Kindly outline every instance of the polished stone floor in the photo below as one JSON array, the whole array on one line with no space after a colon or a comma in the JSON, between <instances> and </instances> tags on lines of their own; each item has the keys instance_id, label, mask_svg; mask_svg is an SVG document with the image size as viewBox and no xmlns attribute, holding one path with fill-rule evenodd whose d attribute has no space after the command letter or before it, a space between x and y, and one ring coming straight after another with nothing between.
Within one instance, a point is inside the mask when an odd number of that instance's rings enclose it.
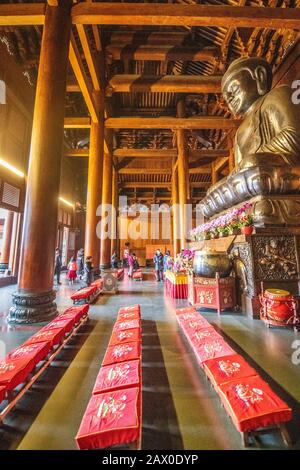
<instances>
[{"instance_id":1,"label":"polished stone floor","mask_svg":"<svg viewBox=\"0 0 300 470\"><path fill-rule=\"evenodd\" d=\"M75 436L88 401L120 306L139 303L141 307L143 334L143 427L142 440L144 449L242 449L241 438L221 406L217 396L194 361L192 352L178 329L173 307L186 305L187 301L173 301L164 297L162 283L158 284L154 281L137 282L125 280L120 283L119 295L103 295L90 309L90 321L41 377L32 389L26 394L7 418L0 429L0 449L75 449ZM294 410L293 420L288 426L295 448L300 448L300 365L293 365L291 358L293 341L300 338L300 333L276 329L267 329L260 320L253 320L240 314L224 313L219 317L214 311L204 311L204 315L226 338L234 348L249 360L280 395ZM8 351L22 342L42 325L10 326L5 322L15 285L0 289L0 336L2 351L5 346ZM70 287L65 280L58 290L58 303L60 311L71 304L70 293L75 287ZM277 449L283 447L280 437L275 433L261 437L260 448Z\"/></svg>"}]
</instances>

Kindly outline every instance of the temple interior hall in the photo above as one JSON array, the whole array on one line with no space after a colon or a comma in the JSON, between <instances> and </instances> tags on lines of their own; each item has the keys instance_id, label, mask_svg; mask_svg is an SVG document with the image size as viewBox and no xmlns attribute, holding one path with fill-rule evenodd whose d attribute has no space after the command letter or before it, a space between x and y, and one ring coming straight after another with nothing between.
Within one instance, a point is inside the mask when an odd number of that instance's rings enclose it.
<instances>
[{"instance_id":1,"label":"temple interior hall","mask_svg":"<svg viewBox=\"0 0 300 470\"><path fill-rule=\"evenodd\" d=\"M79 450L146 451L296 450L300 448L300 0L138 0L134 1L70 0L4 0L0 2L0 451L27 450Z\"/></svg>"}]
</instances>

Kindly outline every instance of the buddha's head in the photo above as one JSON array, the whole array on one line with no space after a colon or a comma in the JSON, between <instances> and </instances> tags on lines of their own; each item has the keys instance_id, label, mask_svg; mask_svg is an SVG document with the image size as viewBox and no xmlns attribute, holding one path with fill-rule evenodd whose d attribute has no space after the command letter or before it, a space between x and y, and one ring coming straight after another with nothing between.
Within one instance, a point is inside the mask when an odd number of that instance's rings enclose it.
<instances>
[{"instance_id":1,"label":"buddha's head","mask_svg":"<svg viewBox=\"0 0 300 470\"><path fill-rule=\"evenodd\" d=\"M239 114L243 116L247 111L256 100L270 91L272 82L272 72L268 63L263 58L239 58L231 63L222 79L222 93L230 109L235 115Z\"/></svg>"}]
</instances>

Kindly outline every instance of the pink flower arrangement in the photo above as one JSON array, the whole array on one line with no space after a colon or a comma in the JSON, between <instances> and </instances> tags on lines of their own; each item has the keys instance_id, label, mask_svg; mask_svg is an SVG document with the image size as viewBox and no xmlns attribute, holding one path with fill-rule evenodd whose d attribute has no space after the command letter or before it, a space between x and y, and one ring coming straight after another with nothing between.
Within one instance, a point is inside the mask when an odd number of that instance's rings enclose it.
<instances>
[{"instance_id":1,"label":"pink flower arrangement","mask_svg":"<svg viewBox=\"0 0 300 470\"><path fill-rule=\"evenodd\" d=\"M236 228L240 228L241 226L246 225L246 220L248 225L253 225L253 220L252 215L246 214L246 211L252 208L252 203L247 202L238 208L235 208L220 216L210 221L200 225L191 231L190 234L191 238L196 241L197 240L205 237L205 235L210 235L217 233L229 233Z\"/></svg>"}]
</instances>

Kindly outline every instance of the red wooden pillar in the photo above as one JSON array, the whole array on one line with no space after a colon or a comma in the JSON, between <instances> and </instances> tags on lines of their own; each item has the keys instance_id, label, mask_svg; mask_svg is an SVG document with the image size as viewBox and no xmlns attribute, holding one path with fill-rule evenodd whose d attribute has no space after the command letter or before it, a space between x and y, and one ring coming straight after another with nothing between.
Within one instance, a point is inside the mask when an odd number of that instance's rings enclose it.
<instances>
[{"instance_id":1,"label":"red wooden pillar","mask_svg":"<svg viewBox=\"0 0 300 470\"><path fill-rule=\"evenodd\" d=\"M0 269L1 271L5 271L9 267L9 263L11 246L12 235L14 216L14 212L12 211L8 211L7 216L5 220L4 233L3 243L2 248L0 264Z\"/></svg>"},{"instance_id":2,"label":"red wooden pillar","mask_svg":"<svg viewBox=\"0 0 300 470\"><path fill-rule=\"evenodd\" d=\"M91 126L90 137L89 163L88 172L87 203L86 221L85 240L85 256L93 256L93 264L96 269L98 269L100 264L100 240L97 235L96 229L97 225L97 217L96 213L98 207L101 203L102 191L103 156L104 131L103 126L103 119L98 123L92 122Z\"/></svg>"},{"instance_id":3,"label":"red wooden pillar","mask_svg":"<svg viewBox=\"0 0 300 470\"><path fill-rule=\"evenodd\" d=\"M45 321L56 315L57 311L55 300L56 295L53 289L53 282L55 247L57 231L57 216L64 122L66 82L71 25L71 17L70 12L72 0L59 1L57 6L46 5L46 10L40 56L32 132L24 218L18 290L13 296L14 305L10 310L8 321L20 323L38 322Z\"/></svg>"},{"instance_id":4,"label":"red wooden pillar","mask_svg":"<svg viewBox=\"0 0 300 470\"><path fill-rule=\"evenodd\" d=\"M102 200L102 212L101 217L102 221L106 219L109 215L113 215L111 210L112 198L112 155L110 151L104 154L103 167L103 177ZM106 235L101 234L100 265L100 269L106 269L110 267L111 251L111 230L108 230L112 227L108 225L106 227L102 227L106 230ZM111 219L109 222L111 223Z\"/></svg>"},{"instance_id":5,"label":"red wooden pillar","mask_svg":"<svg viewBox=\"0 0 300 470\"><path fill-rule=\"evenodd\" d=\"M180 248L183 249L186 247L187 227L187 206L186 206L189 201L190 196L189 185L189 171L188 150L186 134L185 130L181 129L177 131L178 162L178 191L180 211L179 210L180 215L179 219L180 227ZM177 105L177 117L185 117L185 105L183 100L180 100Z\"/></svg>"}]
</instances>

